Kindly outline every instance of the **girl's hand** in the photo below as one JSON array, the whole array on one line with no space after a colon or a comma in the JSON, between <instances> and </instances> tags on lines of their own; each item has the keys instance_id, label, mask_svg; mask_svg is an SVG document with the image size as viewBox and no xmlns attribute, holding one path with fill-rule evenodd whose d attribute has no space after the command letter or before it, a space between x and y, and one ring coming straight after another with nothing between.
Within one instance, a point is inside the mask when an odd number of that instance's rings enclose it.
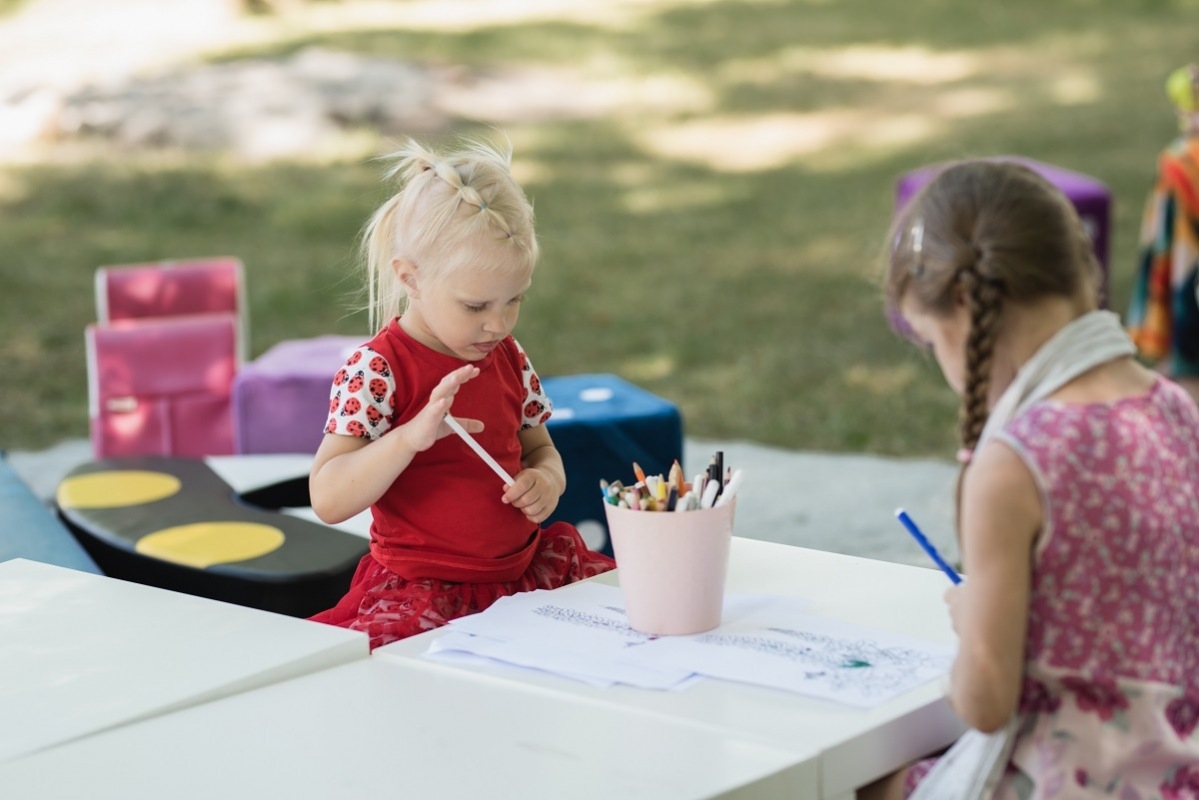
<instances>
[{"instance_id":1,"label":"girl's hand","mask_svg":"<svg viewBox=\"0 0 1199 800\"><path fill-rule=\"evenodd\" d=\"M541 470L534 468L528 468L523 470L514 477L514 483L506 489L502 499L504 503L510 504L521 511L532 522L539 524L551 515L558 505L561 489L553 478Z\"/></svg>"},{"instance_id":2,"label":"girl's hand","mask_svg":"<svg viewBox=\"0 0 1199 800\"><path fill-rule=\"evenodd\" d=\"M949 613L954 631L960 638L959 622L963 614L963 592L965 588L965 584L958 584L952 586L946 590L943 596L948 608Z\"/></svg>"},{"instance_id":3,"label":"girl's hand","mask_svg":"<svg viewBox=\"0 0 1199 800\"><path fill-rule=\"evenodd\" d=\"M418 414L398 429L396 433L402 436L414 453L429 449L438 439L453 432L444 422L445 415L449 412L454 397L461 386L479 374L479 369L473 365L466 365L446 375L431 392L428 403ZM477 433L483 430L484 424L477 420L459 419L460 424L469 432Z\"/></svg>"}]
</instances>

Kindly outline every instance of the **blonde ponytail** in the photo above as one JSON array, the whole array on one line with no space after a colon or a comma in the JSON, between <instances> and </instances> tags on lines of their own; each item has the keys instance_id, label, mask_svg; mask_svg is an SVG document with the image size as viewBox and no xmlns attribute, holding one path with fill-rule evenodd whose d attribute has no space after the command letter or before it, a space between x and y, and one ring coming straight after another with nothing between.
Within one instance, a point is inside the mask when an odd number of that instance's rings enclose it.
<instances>
[{"instance_id":1,"label":"blonde ponytail","mask_svg":"<svg viewBox=\"0 0 1199 800\"><path fill-rule=\"evenodd\" d=\"M409 138L400 149L381 158L392 163L384 175L399 182L401 188L375 212L362 234L363 261L367 272L369 317L372 330L376 330L406 308L407 294L392 265L398 259L413 263L425 279L436 281L465 266L483 269L516 269L532 272L540 253L533 226L533 208L510 173L512 151L510 144L503 150L483 140L468 140L455 150L440 155Z\"/></svg>"}]
</instances>

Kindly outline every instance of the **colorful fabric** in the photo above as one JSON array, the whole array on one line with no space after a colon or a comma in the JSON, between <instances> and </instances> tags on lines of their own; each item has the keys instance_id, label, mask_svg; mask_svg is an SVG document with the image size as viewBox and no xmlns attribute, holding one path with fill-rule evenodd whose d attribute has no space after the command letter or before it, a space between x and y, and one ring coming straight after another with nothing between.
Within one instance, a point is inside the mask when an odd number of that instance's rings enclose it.
<instances>
[{"instance_id":1,"label":"colorful fabric","mask_svg":"<svg viewBox=\"0 0 1199 800\"><path fill-rule=\"evenodd\" d=\"M1159 159L1158 179L1146 203L1143 217L1137 270L1127 321L1129 332L1145 358L1154 362L1164 362L1168 373L1177 376L1199 376L1199 300L1196 276L1199 271L1199 137L1181 137L1163 152Z\"/></svg>"},{"instance_id":2,"label":"colorful fabric","mask_svg":"<svg viewBox=\"0 0 1199 800\"><path fill-rule=\"evenodd\" d=\"M447 624L450 620L485 610L500 597L537 589L552 589L606 572L616 566L612 559L589 550L576 530L569 524L558 522L543 530L536 553L523 575L514 581L483 583L448 582L427 578L408 581L380 564L369 554L364 556L352 580L350 590L335 607L311 618L316 621L365 632L370 636L370 649Z\"/></svg>"},{"instance_id":3,"label":"colorful fabric","mask_svg":"<svg viewBox=\"0 0 1199 800\"><path fill-rule=\"evenodd\" d=\"M909 797L913 794L920 783L928 774L936 764L937 758L928 758L917 762L908 767L904 777L903 787L903 795L905 798Z\"/></svg>"},{"instance_id":4,"label":"colorful fabric","mask_svg":"<svg viewBox=\"0 0 1199 800\"><path fill-rule=\"evenodd\" d=\"M1147 394L1107 404L1038 403L997 435L1015 449L1033 473L1045 502L1045 526L1035 547L1026 652L1025 680L1019 704L1024 719L1007 772L994 797L1021 800L1061 798L1114 798L1118 800L1176 800L1199 798L1199 573L1199 494L1185 489L1199 485L1199 409L1179 386L1161 377ZM914 784L927 767L921 764L909 781Z\"/></svg>"},{"instance_id":5,"label":"colorful fabric","mask_svg":"<svg viewBox=\"0 0 1199 800\"><path fill-rule=\"evenodd\" d=\"M371 552L378 562L407 579L432 578L453 581L511 581L524 573L535 553L537 528L519 510L501 500L505 487L493 471L458 436L440 438L430 449L417 454L384 495L372 507ZM396 319L353 355L334 378L325 432L376 439L410 420L426 406L431 391L445 375L468 362L435 351L409 336ZM553 408L529 359L511 335L484 358L474 363L481 373L459 389L452 407L454 416L482 420L485 429L473 436L511 476L522 470L519 430L544 423Z\"/></svg>"}]
</instances>

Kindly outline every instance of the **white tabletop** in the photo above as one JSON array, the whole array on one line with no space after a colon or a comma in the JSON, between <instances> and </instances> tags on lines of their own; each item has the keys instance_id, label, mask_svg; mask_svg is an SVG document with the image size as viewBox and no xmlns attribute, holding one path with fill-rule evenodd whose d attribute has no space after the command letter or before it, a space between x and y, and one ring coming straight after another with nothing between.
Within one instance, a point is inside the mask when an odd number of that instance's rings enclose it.
<instances>
[{"instance_id":1,"label":"white tabletop","mask_svg":"<svg viewBox=\"0 0 1199 800\"><path fill-rule=\"evenodd\" d=\"M442 668L473 674L498 686L505 682L590 700L600 705L661 714L800 752L820 753L822 798L836 798L954 740L965 729L944 698L939 683L933 682L877 707L865 710L752 685L706 680L685 692L656 692L624 687L596 688L560 677L526 671L487 675L485 667L446 666ZM813 612L862 625L945 643L956 642L942 598L950 583L940 571L734 537L727 584L728 592L791 595L806 597ZM431 640L444 632L433 631L376 650L374 658L421 659ZM615 584L618 576L610 572L596 580Z\"/></svg>"},{"instance_id":2,"label":"white tabletop","mask_svg":"<svg viewBox=\"0 0 1199 800\"><path fill-rule=\"evenodd\" d=\"M439 630L384 647L368 659L364 635L274 614L23 560L0 563L0 785L15 797L337 797L368 790L374 794L501 797L808 798L846 798L860 785L953 740L962 729L934 682L867 711L751 685L706 680L684 692L602 689L527 670L451 666L420 657ZM955 641L941 597L949 582L937 571L735 537L728 579L729 592L801 595L814 611L850 622L942 642ZM596 579L615 584L616 573Z\"/></svg>"},{"instance_id":3,"label":"white tabletop","mask_svg":"<svg viewBox=\"0 0 1199 800\"><path fill-rule=\"evenodd\" d=\"M0 784L8 797L209 800L376 798L528 798L686 800L719 797L765 800L813 797L818 777L814 758L656 714L495 682L483 676L475 679L422 662L371 658L102 733L0 766Z\"/></svg>"},{"instance_id":4,"label":"white tabletop","mask_svg":"<svg viewBox=\"0 0 1199 800\"><path fill-rule=\"evenodd\" d=\"M276 614L21 559L0 563L0 763L92 732L370 656L366 635ZM5 796L43 796L1 792Z\"/></svg>"}]
</instances>

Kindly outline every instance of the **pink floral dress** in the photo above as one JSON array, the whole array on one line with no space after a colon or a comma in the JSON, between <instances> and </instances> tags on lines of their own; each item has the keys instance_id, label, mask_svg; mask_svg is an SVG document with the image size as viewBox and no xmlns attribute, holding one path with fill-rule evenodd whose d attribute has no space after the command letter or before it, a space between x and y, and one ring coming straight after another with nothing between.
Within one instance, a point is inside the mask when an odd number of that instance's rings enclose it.
<instances>
[{"instance_id":1,"label":"pink floral dress","mask_svg":"<svg viewBox=\"0 0 1199 800\"><path fill-rule=\"evenodd\" d=\"M1071 405L1041 403L1016 419L1000 435L1032 469L1045 503L1046 525L1035 549L1024 684L1020 705L1025 718L997 798L1115 798L1119 800L1199 800L1199 534L1199 412L1187 394L1171 381L1159 379L1147 394L1109 404Z\"/></svg>"}]
</instances>

